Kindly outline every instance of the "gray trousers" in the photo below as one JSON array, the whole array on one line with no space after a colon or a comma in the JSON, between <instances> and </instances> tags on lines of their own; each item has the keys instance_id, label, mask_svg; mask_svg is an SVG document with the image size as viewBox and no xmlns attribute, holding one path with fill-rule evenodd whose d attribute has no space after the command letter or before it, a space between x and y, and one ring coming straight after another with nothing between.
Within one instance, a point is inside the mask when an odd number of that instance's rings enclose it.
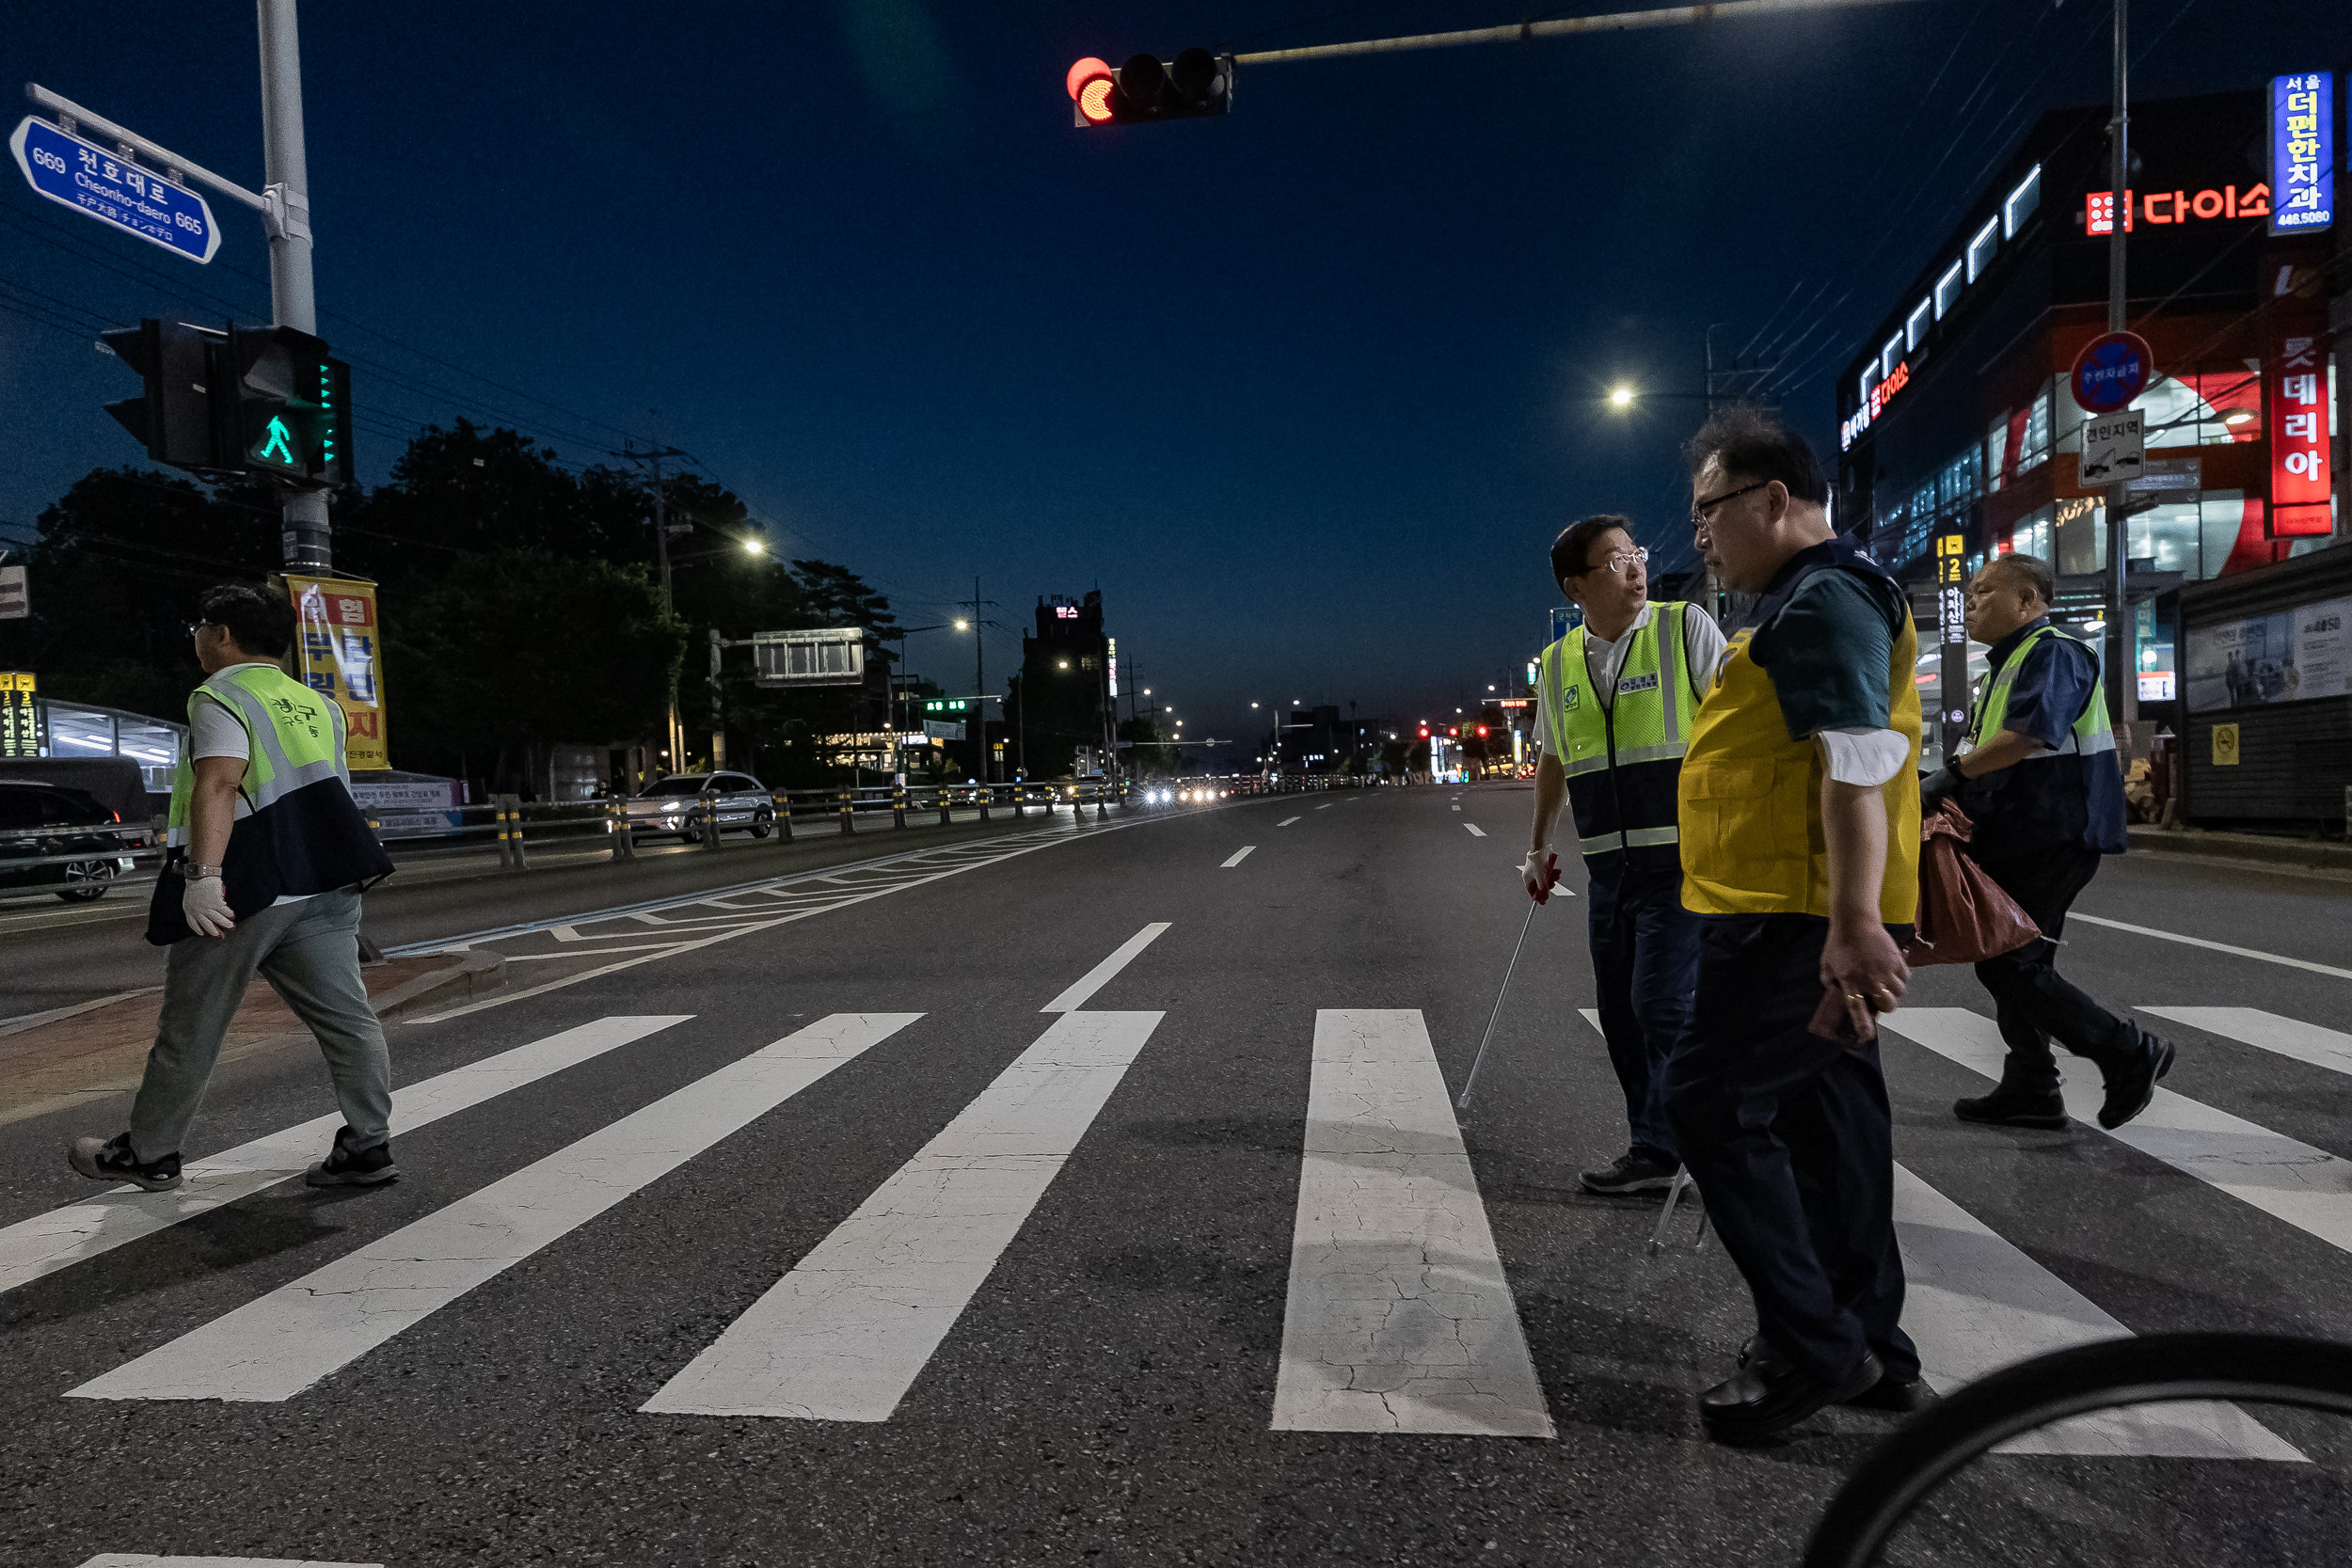
<instances>
[{"instance_id":1,"label":"gray trousers","mask_svg":"<svg viewBox=\"0 0 2352 1568\"><path fill-rule=\"evenodd\" d=\"M129 1139L135 1157L146 1162L180 1151L187 1129L199 1108L232 1018L256 973L263 976L320 1043L355 1149L366 1149L389 1142L390 1103L389 1055L383 1030L368 1002L357 949L361 898L356 891L339 890L252 914L219 940L195 935L170 945L158 1031L132 1112Z\"/></svg>"}]
</instances>

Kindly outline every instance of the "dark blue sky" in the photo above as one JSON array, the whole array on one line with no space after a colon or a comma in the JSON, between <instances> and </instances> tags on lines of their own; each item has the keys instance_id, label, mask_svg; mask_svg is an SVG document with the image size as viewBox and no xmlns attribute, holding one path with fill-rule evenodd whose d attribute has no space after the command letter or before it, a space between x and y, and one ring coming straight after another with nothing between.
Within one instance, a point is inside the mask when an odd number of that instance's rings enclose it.
<instances>
[{"instance_id":1,"label":"dark blue sky","mask_svg":"<svg viewBox=\"0 0 2352 1568\"><path fill-rule=\"evenodd\" d=\"M322 332L354 359L362 476L379 483L406 432L459 414L535 431L573 462L596 461L628 432L689 448L773 526L781 548L842 561L884 587L911 625L942 618L977 572L1010 632L989 649L1001 672L1038 594L1102 589L1122 657L1200 734L1244 735L1249 699L1334 701L1409 720L1451 710L1533 653L1553 599L1543 552L1563 523L1597 509L1631 512L1664 557L1684 552L1677 443L1697 419L1691 402L1613 416L1595 401L1613 382L1694 391L1708 323L1721 352L1795 338L1781 395L1817 437L1835 441L1828 381L2037 112L2105 96L2107 9L2093 0L1922 0L1840 13L1242 71L1230 118L1130 130L1073 130L1061 75L1080 55L1282 45L1517 21L1494 0L949 6L939 0L669 6L412 3L305 8L303 51ZM10 172L0 215L1 347L0 531L18 532L80 472L138 455L101 408L129 379L81 333L24 318L26 288L121 324L168 309L266 320L265 251L257 222L216 200L227 238L213 266L192 265L38 198ZM17 0L3 79L40 81L233 178L262 183L254 10L240 0L103 7ZM2144 0L2135 19L2141 93L2214 90L2329 63L2347 42L2340 12L2298 0ZM970 660L942 634L914 640L914 666L952 679Z\"/></svg>"}]
</instances>

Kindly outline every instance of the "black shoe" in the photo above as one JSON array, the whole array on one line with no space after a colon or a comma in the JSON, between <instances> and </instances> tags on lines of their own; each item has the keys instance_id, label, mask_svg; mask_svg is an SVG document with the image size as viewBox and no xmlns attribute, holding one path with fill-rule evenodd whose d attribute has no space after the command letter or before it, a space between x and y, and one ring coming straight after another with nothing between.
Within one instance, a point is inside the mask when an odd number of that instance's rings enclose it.
<instances>
[{"instance_id":1,"label":"black shoe","mask_svg":"<svg viewBox=\"0 0 2352 1568\"><path fill-rule=\"evenodd\" d=\"M1893 1373L1883 1370L1879 1381L1865 1391L1836 1402L1852 1408L1909 1413L1919 1408L1930 1395L1920 1378L1898 1379ZM1767 1362L1776 1370L1780 1365L1777 1354L1758 1335L1744 1343L1739 1354L1739 1366L1746 1370L1754 1360Z\"/></svg>"},{"instance_id":2,"label":"black shoe","mask_svg":"<svg viewBox=\"0 0 2352 1568\"><path fill-rule=\"evenodd\" d=\"M1867 1351L1847 1374L1834 1382L1820 1383L1774 1357L1759 1356L1732 1378L1705 1391L1697 1399L1702 1420L1711 1440L1732 1446L1752 1446L1770 1442L1829 1404L1845 1402L1872 1389L1882 1380L1883 1369L1876 1355Z\"/></svg>"},{"instance_id":3,"label":"black shoe","mask_svg":"<svg viewBox=\"0 0 2352 1568\"><path fill-rule=\"evenodd\" d=\"M2013 1089L2005 1085L1984 1097L1958 1099L1953 1105L1954 1116L1965 1122L2051 1130L2063 1129L2069 1120L2061 1096L2056 1089L2043 1094Z\"/></svg>"},{"instance_id":4,"label":"black shoe","mask_svg":"<svg viewBox=\"0 0 2352 1568\"><path fill-rule=\"evenodd\" d=\"M87 1136L75 1140L69 1149L69 1162L78 1173L96 1180L133 1183L150 1192L167 1191L183 1183L181 1156L175 1152L143 1164L135 1158L126 1132L108 1140Z\"/></svg>"},{"instance_id":5,"label":"black shoe","mask_svg":"<svg viewBox=\"0 0 2352 1568\"><path fill-rule=\"evenodd\" d=\"M305 1176L306 1184L315 1187L342 1185L370 1186L394 1181L399 1176L389 1141L362 1151L350 1148L351 1129L347 1126L338 1129L332 1148L326 1160L310 1167Z\"/></svg>"},{"instance_id":6,"label":"black shoe","mask_svg":"<svg viewBox=\"0 0 2352 1568\"><path fill-rule=\"evenodd\" d=\"M1583 1189L1597 1194L1620 1195L1669 1191L1679 1164L1672 1160L1635 1148L1605 1167L1582 1172L1579 1179Z\"/></svg>"},{"instance_id":7,"label":"black shoe","mask_svg":"<svg viewBox=\"0 0 2352 1568\"><path fill-rule=\"evenodd\" d=\"M2097 1118L2101 1127L2113 1132L2141 1114L2152 1101L2155 1084L2169 1072L2176 1054L2175 1045L2133 1025L2140 1050L2132 1063L2106 1077L2104 1100Z\"/></svg>"}]
</instances>

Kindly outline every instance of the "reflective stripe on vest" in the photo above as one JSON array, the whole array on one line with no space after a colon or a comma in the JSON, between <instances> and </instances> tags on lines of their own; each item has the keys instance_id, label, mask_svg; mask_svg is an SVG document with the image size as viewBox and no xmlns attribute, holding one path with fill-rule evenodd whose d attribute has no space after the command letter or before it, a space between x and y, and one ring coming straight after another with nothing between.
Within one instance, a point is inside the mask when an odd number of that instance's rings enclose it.
<instances>
[{"instance_id":1,"label":"reflective stripe on vest","mask_svg":"<svg viewBox=\"0 0 2352 1568\"><path fill-rule=\"evenodd\" d=\"M2057 637L2090 650L2082 641L2049 625L2027 633L1997 672L1994 673L1978 705L1978 712L1969 735L1972 750L2005 730L2006 711L2017 676L2030 652L2044 637ZM2093 755L2117 749L2103 694L2094 685L2083 712L2076 716L2064 741L2058 747L2036 752L2023 762L2074 755Z\"/></svg>"},{"instance_id":2,"label":"reflective stripe on vest","mask_svg":"<svg viewBox=\"0 0 2352 1568\"><path fill-rule=\"evenodd\" d=\"M248 754L239 791L255 815L296 790L331 777L350 783L344 757L343 717L337 703L291 679L276 664L240 663L213 673L191 693L188 705L192 730L199 703L212 703L235 718L246 736ZM167 816L167 844L183 845L193 782L192 756L183 753L177 769Z\"/></svg>"},{"instance_id":3,"label":"reflective stripe on vest","mask_svg":"<svg viewBox=\"0 0 2352 1568\"><path fill-rule=\"evenodd\" d=\"M1792 740L1772 680L1751 654L1752 644L1812 570L1851 570L1885 576L1843 539L1820 548L1820 563L1798 575L1760 607L1766 620L1735 634L1694 725L1678 783L1684 906L1698 913L1830 913L1820 805L1824 763L1814 736ZM1910 924L1916 916L1920 801L1916 771L1921 708L1913 676L1917 633L1907 610L1892 642L1886 674L1890 729L1910 740L1907 761L1884 784L1887 852L1880 891L1881 919L1890 925Z\"/></svg>"},{"instance_id":4,"label":"reflective stripe on vest","mask_svg":"<svg viewBox=\"0 0 2352 1568\"><path fill-rule=\"evenodd\" d=\"M1631 629L1611 699L1604 702L1591 673L1581 627L1546 648L1543 657L1549 705L1545 716L1551 747L1565 773L1582 853L1592 855L1673 845L1677 840L1676 779L1700 698L1690 676L1681 601L1655 604L1646 625Z\"/></svg>"}]
</instances>

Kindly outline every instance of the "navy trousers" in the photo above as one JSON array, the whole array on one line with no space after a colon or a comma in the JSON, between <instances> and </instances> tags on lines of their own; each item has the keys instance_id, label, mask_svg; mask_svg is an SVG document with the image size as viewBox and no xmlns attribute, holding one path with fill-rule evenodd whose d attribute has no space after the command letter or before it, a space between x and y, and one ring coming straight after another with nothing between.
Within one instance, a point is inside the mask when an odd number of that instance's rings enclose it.
<instances>
[{"instance_id":1,"label":"navy trousers","mask_svg":"<svg viewBox=\"0 0 2352 1568\"><path fill-rule=\"evenodd\" d=\"M1976 974L1995 1000L1998 1025L2008 1048L2001 1082L2004 1088L2035 1095L2057 1094L2062 1077L2051 1049L2052 1038L2100 1067L2103 1078L2131 1061L2139 1048L2136 1028L2106 1008L2057 973L2058 943L2070 905L2095 875L2102 858L2098 851L2069 844L2034 855L1979 861L1979 866L2036 922L2045 939L1974 966Z\"/></svg>"},{"instance_id":2,"label":"navy trousers","mask_svg":"<svg viewBox=\"0 0 2352 1568\"><path fill-rule=\"evenodd\" d=\"M1673 1163L1678 1148L1663 1105L1667 1064L1689 1030L1698 958L1699 918L1681 903L1682 876L1678 863L1661 867L1626 866L1621 853L1587 858L1589 937L1597 999L1597 1009L1610 1059L1626 1099L1631 1149Z\"/></svg>"},{"instance_id":3,"label":"navy trousers","mask_svg":"<svg viewBox=\"0 0 2352 1568\"><path fill-rule=\"evenodd\" d=\"M1668 1070L1666 1103L1683 1155L1724 1244L1752 1290L1760 1335L1807 1375L1824 1382L1844 1377L1868 1348L1898 1380L1917 1376L1917 1351L1899 1326L1905 1282L1893 1226L1891 1117L1876 1045L1851 1049L1813 1035L1807 1026L1823 992L1818 967L1829 927L1825 919L1801 914L1701 916L1697 995L1690 1035Z\"/></svg>"}]
</instances>

